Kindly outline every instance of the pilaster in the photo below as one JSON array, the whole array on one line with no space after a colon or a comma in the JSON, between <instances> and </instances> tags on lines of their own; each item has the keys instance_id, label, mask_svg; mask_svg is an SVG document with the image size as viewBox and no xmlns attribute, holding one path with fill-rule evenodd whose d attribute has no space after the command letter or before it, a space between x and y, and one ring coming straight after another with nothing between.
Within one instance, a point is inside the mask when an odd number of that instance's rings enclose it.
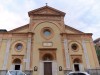
<instances>
[{"instance_id":1,"label":"pilaster","mask_svg":"<svg viewBox=\"0 0 100 75\"><path fill-rule=\"evenodd\" d=\"M30 61L31 53L31 49L32 37L31 33L28 34L27 44L27 48L26 59L27 59L26 66L26 70L30 70Z\"/></svg>"},{"instance_id":2,"label":"pilaster","mask_svg":"<svg viewBox=\"0 0 100 75\"><path fill-rule=\"evenodd\" d=\"M82 40L82 44L84 53L84 55L86 62L87 68L90 69L90 64L88 55L86 46L85 41L86 40Z\"/></svg>"},{"instance_id":3,"label":"pilaster","mask_svg":"<svg viewBox=\"0 0 100 75\"><path fill-rule=\"evenodd\" d=\"M64 48L65 52L66 64L66 68L69 69L70 69L70 57L68 51L68 43L67 39L64 39Z\"/></svg>"},{"instance_id":4,"label":"pilaster","mask_svg":"<svg viewBox=\"0 0 100 75\"><path fill-rule=\"evenodd\" d=\"M9 54L10 49L11 39L9 39L11 38L7 39L6 48L6 52L4 58L3 70L6 70L7 69L7 65Z\"/></svg>"}]
</instances>

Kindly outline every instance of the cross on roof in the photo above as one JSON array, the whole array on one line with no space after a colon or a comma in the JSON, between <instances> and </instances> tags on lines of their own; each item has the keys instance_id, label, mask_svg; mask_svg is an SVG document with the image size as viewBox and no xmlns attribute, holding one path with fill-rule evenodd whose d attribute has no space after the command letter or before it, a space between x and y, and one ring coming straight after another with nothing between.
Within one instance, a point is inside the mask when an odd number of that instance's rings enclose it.
<instances>
[{"instance_id":1,"label":"cross on roof","mask_svg":"<svg viewBox=\"0 0 100 75\"><path fill-rule=\"evenodd\" d=\"M49 3L45 3L47 7L48 4Z\"/></svg>"}]
</instances>

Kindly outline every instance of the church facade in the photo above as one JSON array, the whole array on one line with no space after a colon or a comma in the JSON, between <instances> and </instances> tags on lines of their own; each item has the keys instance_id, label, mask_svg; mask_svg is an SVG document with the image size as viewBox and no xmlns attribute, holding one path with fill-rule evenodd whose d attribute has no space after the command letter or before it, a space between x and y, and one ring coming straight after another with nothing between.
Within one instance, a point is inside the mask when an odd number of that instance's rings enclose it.
<instances>
[{"instance_id":1,"label":"church facade","mask_svg":"<svg viewBox=\"0 0 100 75\"><path fill-rule=\"evenodd\" d=\"M0 32L0 61L1 59L0 66L0 70L19 70L26 71L24 70L31 71L32 71L32 75L64 75L65 72L70 71L84 71L90 69L95 69L99 67L99 63L98 62L96 53L94 47L91 33L85 33L71 27L67 25L65 25L64 20L65 13L56 9L46 5L46 6L30 11L28 13L30 20L29 24L27 24L18 28L14 29L10 31Z\"/></svg>"}]
</instances>

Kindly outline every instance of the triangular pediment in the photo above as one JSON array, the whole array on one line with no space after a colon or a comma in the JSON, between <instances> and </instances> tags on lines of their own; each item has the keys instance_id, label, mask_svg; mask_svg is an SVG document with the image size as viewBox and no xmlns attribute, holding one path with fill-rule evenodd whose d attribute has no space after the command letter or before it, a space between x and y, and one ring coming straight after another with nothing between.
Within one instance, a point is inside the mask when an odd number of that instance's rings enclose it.
<instances>
[{"instance_id":1,"label":"triangular pediment","mask_svg":"<svg viewBox=\"0 0 100 75\"><path fill-rule=\"evenodd\" d=\"M72 34L76 33L74 34L78 33L76 34L80 33L84 33L83 32L76 29L67 25L65 25L65 32L68 33L74 33Z\"/></svg>"},{"instance_id":2,"label":"triangular pediment","mask_svg":"<svg viewBox=\"0 0 100 75\"><path fill-rule=\"evenodd\" d=\"M28 16L33 15L60 15L64 16L65 14L65 13L54 8L47 6L45 6L31 11L27 13L30 15Z\"/></svg>"},{"instance_id":3,"label":"triangular pediment","mask_svg":"<svg viewBox=\"0 0 100 75\"><path fill-rule=\"evenodd\" d=\"M19 33L24 32L28 32L29 28L29 24L24 25L22 26L9 31L10 32L16 33L21 32Z\"/></svg>"}]
</instances>

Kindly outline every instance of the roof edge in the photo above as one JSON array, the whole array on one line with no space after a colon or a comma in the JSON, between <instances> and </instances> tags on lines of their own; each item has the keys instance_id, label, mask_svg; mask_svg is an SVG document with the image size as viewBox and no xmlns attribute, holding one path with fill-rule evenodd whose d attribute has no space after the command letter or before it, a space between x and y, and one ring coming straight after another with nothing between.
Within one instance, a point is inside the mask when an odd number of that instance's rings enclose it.
<instances>
[{"instance_id":1,"label":"roof edge","mask_svg":"<svg viewBox=\"0 0 100 75\"><path fill-rule=\"evenodd\" d=\"M65 27L71 28L71 29L76 31L80 33L85 33L81 31L72 27L65 24Z\"/></svg>"},{"instance_id":2,"label":"roof edge","mask_svg":"<svg viewBox=\"0 0 100 75\"><path fill-rule=\"evenodd\" d=\"M29 24L27 24L16 28L9 31L8 32L16 31L16 30L29 26Z\"/></svg>"},{"instance_id":3,"label":"roof edge","mask_svg":"<svg viewBox=\"0 0 100 75\"><path fill-rule=\"evenodd\" d=\"M33 14L35 14L33 13L37 11L45 8L49 8L58 12L64 16L65 16L66 13L54 8L47 5L42 7L29 11L28 14L29 16Z\"/></svg>"}]
</instances>

